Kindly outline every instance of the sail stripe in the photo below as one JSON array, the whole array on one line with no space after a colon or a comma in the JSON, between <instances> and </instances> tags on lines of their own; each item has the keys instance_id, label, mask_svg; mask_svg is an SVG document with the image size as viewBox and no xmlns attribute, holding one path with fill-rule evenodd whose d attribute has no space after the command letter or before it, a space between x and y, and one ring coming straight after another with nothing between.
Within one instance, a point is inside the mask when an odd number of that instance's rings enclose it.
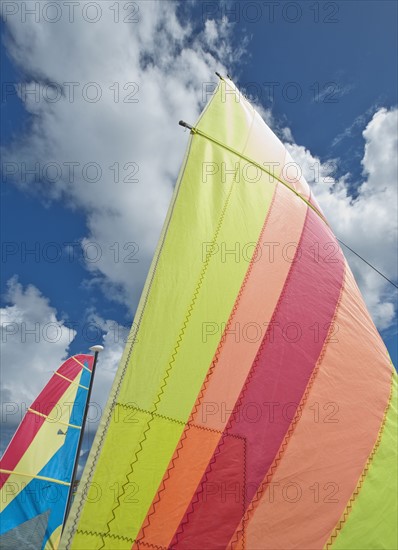
<instances>
[{"instance_id":1,"label":"sail stripe","mask_svg":"<svg viewBox=\"0 0 398 550\"><path fill-rule=\"evenodd\" d=\"M308 200L304 195L296 190L283 179L274 172L269 171L256 161L230 147L224 143L222 143L199 129L194 127L191 131L196 134L212 142L216 145L232 153L249 164L257 168L273 178L286 187L291 192L308 205L327 226L328 223L324 216L315 205L313 201Z\"/></svg>"},{"instance_id":2,"label":"sail stripe","mask_svg":"<svg viewBox=\"0 0 398 550\"><path fill-rule=\"evenodd\" d=\"M344 287L333 325L339 329L328 343L323 356L292 424L293 428L287 439L283 443L275 460L230 542L230 548L242 548L243 542L248 548L267 550L278 548L288 548L293 539L298 548L320 549L325 545L355 487L359 477L378 436L389 399L392 370L385 361L385 347L377 332L360 330L371 321L347 265ZM348 316L356 320L349 329L346 321ZM363 399L352 399L356 392L360 393ZM336 445L337 438L341 444Z\"/></svg>"},{"instance_id":3,"label":"sail stripe","mask_svg":"<svg viewBox=\"0 0 398 550\"><path fill-rule=\"evenodd\" d=\"M352 496L342 518L340 520L327 544L326 548L334 550L344 550L348 548L358 548L362 550L371 550L378 547L383 548L394 548L398 539L398 526L396 520L396 503L398 491L397 479L391 474L396 471L398 460L398 442L397 401L398 397L396 372L392 366L392 393L377 447L366 472L364 471L356 490ZM379 490L379 483L390 489L388 496ZM383 529L375 530L369 519L370 517L378 525L382 525Z\"/></svg>"},{"instance_id":4,"label":"sail stripe","mask_svg":"<svg viewBox=\"0 0 398 550\"><path fill-rule=\"evenodd\" d=\"M111 405L120 421L104 420L103 424L107 431L96 440L105 444L94 444L86 476L105 489L100 503L84 503L79 521L90 531L93 525L107 525L106 536L98 535L104 540L116 536L133 538L137 535L181 435L209 368L222 332L222 327L227 321L247 270L248 261L241 258L243 245L250 245L248 256L250 260L276 187L270 176L260 171L257 181L247 181L236 156L214 146L206 140L193 136L188 160L166 239L159 257L144 313L128 366L115 403ZM239 123L233 115L228 121L228 136L244 146L253 131L264 124L250 106L245 110L242 123L241 105L232 100L227 108L239 112ZM218 337L205 342L202 338L203 325L207 321L217 326ZM135 486L145 487L137 502L124 498L125 492ZM126 443L125 453L115 461L112 442L122 440ZM118 502L105 488L116 482L122 488ZM203 157L214 170L214 176L207 179L203 176ZM255 146L268 153L264 141L255 140ZM285 152L278 141L279 161L283 163ZM108 464L112 454L114 462L111 482ZM233 251L234 256L222 259L223 250ZM132 414L135 422L129 425L122 420ZM126 430L132 430L135 436L126 438ZM250 212L249 218L242 214L247 208ZM224 165L229 172L224 179ZM219 126L225 132L226 124ZM232 178L236 180L231 191ZM134 404L134 410L126 408Z\"/></svg>"},{"instance_id":5,"label":"sail stripe","mask_svg":"<svg viewBox=\"0 0 398 550\"><path fill-rule=\"evenodd\" d=\"M85 386L79 384L70 379L55 371L54 374L55 375L60 377L67 381L71 384L75 384L79 386L81 388L85 390L88 390L89 388Z\"/></svg>"},{"instance_id":6,"label":"sail stripe","mask_svg":"<svg viewBox=\"0 0 398 550\"><path fill-rule=\"evenodd\" d=\"M225 548L251 499L272 463L286 432L319 356L328 332L326 328L333 318L343 281L344 259L332 233L319 219L310 208L294 263L272 320L271 328L267 332L227 427L175 536L171 545L177 548L208 547ZM322 253L318 259L314 258L312 249L316 240L319 244L319 250L324 251L329 244L334 244L337 255L335 263L328 263L326 252ZM317 338L312 332L314 324L321 328ZM295 330L289 335L288 328L292 326Z\"/></svg>"},{"instance_id":7,"label":"sail stripe","mask_svg":"<svg viewBox=\"0 0 398 550\"><path fill-rule=\"evenodd\" d=\"M79 426L67 423L60 420L56 418L52 418L39 412L32 409L33 408L28 408L28 411L41 417L42 417L50 422L54 423L58 423L72 428L81 429L81 426Z\"/></svg>"},{"instance_id":8,"label":"sail stripe","mask_svg":"<svg viewBox=\"0 0 398 550\"><path fill-rule=\"evenodd\" d=\"M9 445L13 444L13 453L5 452L1 460L2 466L6 469L13 470L29 447L45 421L45 419L37 416L33 417L30 413L25 415L15 435ZM31 408L45 415L50 413L58 404L60 400L70 386L70 383L53 375L51 379L39 395L32 404ZM73 381L82 371L70 357L61 366L57 372L63 372L68 374ZM92 356L88 355L77 355L81 360L88 362L91 367L92 363ZM3 486L8 476L2 475L0 478L0 488Z\"/></svg>"},{"instance_id":9,"label":"sail stripe","mask_svg":"<svg viewBox=\"0 0 398 550\"><path fill-rule=\"evenodd\" d=\"M257 522L257 515L274 479L290 460L289 476L302 473L309 482L312 462L326 475L311 427L298 413L313 414L312 394L325 365L328 371L325 380L334 376L334 363L324 363L324 357L333 357L341 373L354 361L368 363L363 372L378 375L379 366L387 363L384 355L371 367L372 356L360 349L353 359L350 349L334 347L335 324L345 292L344 264L342 254L303 176L290 179L286 169L293 160L283 145L228 79L221 83L195 128L139 306L134 325L82 478L61 545L64 550L91 546L99 549L135 547L160 548L226 548L235 534L233 545L246 545L246 523L251 542L273 536L266 514ZM228 260L241 246L255 247L267 216L271 217L280 191L289 195L278 212L280 235L285 225L298 223L290 208L306 210L307 225L295 228L308 247L292 265L275 272L275 281L268 271L252 285L257 266L239 258L229 264ZM297 527L284 547L305 547L307 524L318 544L338 522L337 505L328 510L325 503L318 526L316 510ZM267 292L271 297L274 325L251 348L248 341L231 346L231 337L241 332L229 320L250 323L250 307L255 313L253 321L261 320L261 305L266 323ZM352 497L353 470L347 465L354 420L339 426L325 448L336 443L340 470L347 470L341 512ZM355 325L358 291L350 286L354 307L343 316L343 327L361 334L360 341L375 338L375 329L369 318ZM355 408L360 415L374 396L360 392L370 382L361 375L347 377ZM364 437L365 446L361 448L361 430L354 434L356 456L353 462L358 481L368 456L368 437L377 438L374 429ZM84 498L91 486L101 490L101 501L94 502ZM274 523L284 535L289 514L283 511ZM296 451L300 435L312 441L302 444L303 455ZM318 427L319 441L326 437L328 426ZM372 426L380 423L380 408L377 404ZM286 263L295 249L296 238L288 247ZM249 295L253 301L246 311L242 306ZM203 326L210 323L210 331L203 333Z\"/></svg>"},{"instance_id":10,"label":"sail stripe","mask_svg":"<svg viewBox=\"0 0 398 550\"><path fill-rule=\"evenodd\" d=\"M44 418L36 416L32 413L26 413L24 420L29 418L30 423L25 424L25 431L30 424L34 430L36 422L40 423L41 427L27 449L12 469L12 471L29 471L35 475L40 473L53 455L57 453L64 444L65 440L65 435L58 434L59 426L54 423L47 423ZM7 490L7 485L12 486L15 481L13 474L0 474L5 483L1 490L4 491L4 498L0 506L9 505L10 499L14 499L23 488L21 485L17 491L10 494ZM68 389L62 397L69 403L73 403L76 398L77 391L82 391L73 386L69 385ZM69 422L70 412L69 406L57 411L57 404L51 413L51 417L60 412L61 419ZM17 444L21 438L18 429L13 439L13 445L9 448L18 450ZM7 452L2 459L0 466L5 469L10 470L5 463L4 458L11 453ZM59 475L51 475L48 477L62 477Z\"/></svg>"},{"instance_id":11,"label":"sail stripe","mask_svg":"<svg viewBox=\"0 0 398 550\"><path fill-rule=\"evenodd\" d=\"M62 485L70 486L70 483L60 480L43 476L20 472L15 470L12 470L12 471L0 468L0 473L12 474L16 476L20 476L27 477L33 479L38 479Z\"/></svg>"},{"instance_id":12,"label":"sail stripe","mask_svg":"<svg viewBox=\"0 0 398 550\"><path fill-rule=\"evenodd\" d=\"M91 374L91 370L86 367L83 363L76 358L76 356L73 356L73 360L82 367L82 369L86 370L87 371Z\"/></svg>"},{"instance_id":13,"label":"sail stripe","mask_svg":"<svg viewBox=\"0 0 398 550\"><path fill-rule=\"evenodd\" d=\"M7 544L13 547L19 544L27 546L31 541L30 530L34 529L36 534L35 547L43 549L58 545L77 449L81 425L87 399L87 392L84 384L90 381L91 374L90 369L82 369L70 358L60 368L64 374L77 378L82 384L65 380L63 374L60 378L54 374L31 408L27 413L5 453L1 463L0 475L4 484L1 493L0 505L1 511L0 534L0 544ZM89 355L80 355L79 358L85 361L86 365L92 367L94 358ZM53 398L58 393L59 400L55 403L41 401L43 395ZM6 467L7 462L17 462L13 468ZM41 532L37 531L35 527L40 522ZM51 408L48 415L40 411ZM62 393L58 392L60 387L67 388ZM59 430L60 425L67 426L67 429ZM34 435L26 448L26 440L30 439Z\"/></svg>"},{"instance_id":14,"label":"sail stripe","mask_svg":"<svg viewBox=\"0 0 398 550\"><path fill-rule=\"evenodd\" d=\"M212 366L201 389L190 419L170 464L163 477L163 481L150 509L138 539L142 543L153 543L168 546L215 449L255 357L261 341L261 337L250 341L245 338L245 327L261 327L262 332L271 319L278 299L291 266L284 256L283 251L289 243L298 242L303 229L307 208L303 203L298 206L293 196L283 187L279 186L257 243L258 254L254 254L229 320L213 360ZM257 289L264 285L267 280L267 292L259 293ZM269 247L269 243L278 243L279 246ZM282 210L287 215L281 216Z\"/></svg>"}]
</instances>

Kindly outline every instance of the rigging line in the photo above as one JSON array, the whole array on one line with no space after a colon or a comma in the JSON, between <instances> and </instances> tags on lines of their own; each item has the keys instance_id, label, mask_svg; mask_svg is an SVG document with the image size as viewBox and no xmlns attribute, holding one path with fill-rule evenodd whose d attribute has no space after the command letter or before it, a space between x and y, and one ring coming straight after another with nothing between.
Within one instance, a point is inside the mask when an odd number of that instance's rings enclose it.
<instances>
[{"instance_id":1,"label":"rigging line","mask_svg":"<svg viewBox=\"0 0 398 550\"><path fill-rule=\"evenodd\" d=\"M336 237L337 240L344 246L353 253L382 277L393 286L398 289L398 285L392 281L374 266L354 250L341 240ZM307 201L305 199L302 195L298 193L290 186L286 182L265 170L264 171L274 177L292 191L300 198L307 202L308 206L311 206L321 219L327 223L325 219L316 208ZM223 144L199 131L194 127L187 124L180 120L180 125L184 126L190 129L191 133L198 133L204 137L206 137L216 143L225 148L229 149L230 151L239 155L238 151L235 151ZM220 73L216 72L215 73L221 81L226 82L224 77ZM241 93L233 83L235 91L239 94ZM258 167L262 169L260 165L252 161L249 161L258 166ZM232 83L232 80L227 73L227 77ZM248 101L249 105L252 104Z\"/></svg>"},{"instance_id":2,"label":"rigging line","mask_svg":"<svg viewBox=\"0 0 398 550\"><path fill-rule=\"evenodd\" d=\"M190 129L191 134L201 136L235 155L260 169L263 172L267 174L282 184L292 192L299 198L306 203L308 207L310 207L327 226L330 226L324 217L315 206L310 203L306 198L273 172L269 171L257 162L225 144L221 142L197 128L192 126L181 120L179 121L179 125Z\"/></svg>"},{"instance_id":3,"label":"rigging line","mask_svg":"<svg viewBox=\"0 0 398 550\"><path fill-rule=\"evenodd\" d=\"M308 200L303 195L297 191L283 179L277 176L277 175L263 167L262 165L240 153L238 151L219 141L215 138L203 132L196 127L194 127L181 120L180 119L179 124L184 127L188 128L192 134L197 134L211 141L217 145L227 150L260 169L261 170L282 184L307 204L329 228L329 225L327 221L320 211ZM237 87L228 74L227 76L232 84L231 88L239 97L243 95L247 103L255 114L257 112L251 103L241 91ZM215 73L223 83L229 84L222 75L216 71Z\"/></svg>"},{"instance_id":4,"label":"rigging line","mask_svg":"<svg viewBox=\"0 0 398 550\"><path fill-rule=\"evenodd\" d=\"M316 207L313 206L309 201L283 180L274 174L265 169L258 163L217 140L183 121L180 121L179 124L184 127L188 128L192 134L197 134L209 140L254 165L280 182L302 200L328 225L329 225L326 220L321 214ZM338 241L357 256L398 290L398 286L375 267L347 245L339 239L337 239Z\"/></svg>"},{"instance_id":5,"label":"rigging line","mask_svg":"<svg viewBox=\"0 0 398 550\"><path fill-rule=\"evenodd\" d=\"M353 253L365 263L369 266L386 280L392 285L396 288L398 289L398 286L374 266L359 254L345 243L341 240L336 237L339 242L349 250Z\"/></svg>"}]
</instances>

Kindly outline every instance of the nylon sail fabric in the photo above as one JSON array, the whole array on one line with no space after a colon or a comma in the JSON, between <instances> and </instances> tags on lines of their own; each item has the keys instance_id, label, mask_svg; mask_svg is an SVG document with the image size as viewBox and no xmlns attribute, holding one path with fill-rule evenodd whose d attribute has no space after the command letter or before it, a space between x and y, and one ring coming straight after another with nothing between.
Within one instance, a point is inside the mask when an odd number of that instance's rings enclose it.
<instances>
[{"instance_id":1,"label":"nylon sail fabric","mask_svg":"<svg viewBox=\"0 0 398 550\"><path fill-rule=\"evenodd\" d=\"M0 462L0 497L1 501L0 528L0 543L2 548L10 550L17 547L52 550L58 547L77 449L93 363L93 356L80 354L67 359L54 374L43 390L29 408L2 458Z\"/></svg>"},{"instance_id":2,"label":"nylon sail fabric","mask_svg":"<svg viewBox=\"0 0 398 550\"><path fill-rule=\"evenodd\" d=\"M293 161L283 145L229 79L223 79L193 130L161 238L151 267L132 329L61 543L62 548L84 549L161 548L189 549L258 548L333 548L349 537L350 529L359 533L362 520L389 549L385 526L373 516L372 497L375 492L388 509L393 511L397 501L383 478L394 476L388 451L394 446L392 388L396 376L385 347L369 315L342 252L304 178L288 168Z\"/></svg>"}]
</instances>

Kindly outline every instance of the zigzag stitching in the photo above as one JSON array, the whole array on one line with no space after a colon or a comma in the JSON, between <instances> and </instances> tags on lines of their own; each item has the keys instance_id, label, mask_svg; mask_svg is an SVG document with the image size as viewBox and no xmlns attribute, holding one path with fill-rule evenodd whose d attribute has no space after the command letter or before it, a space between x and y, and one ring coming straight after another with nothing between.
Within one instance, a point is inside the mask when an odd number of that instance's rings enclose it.
<instances>
[{"instance_id":1,"label":"zigzag stitching","mask_svg":"<svg viewBox=\"0 0 398 550\"><path fill-rule=\"evenodd\" d=\"M148 512L144 523L141 528L142 535L139 540L142 540L145 536L145 531L149 526L151 521L151 517L155 514L157 505L160 500L160 494L166 490L166 483L170 477L170 472L175 468L175 464L179 457L180 452L188 435L187 433L191 427L194 427L212 432L222 433L223 432L195 424L193 424L193 420L196 414L205 392L209 380L213 372L218 361L221 349L225 341L224 335L232 322L232 319L235 314L245 286L253 267L254 261L254 252L253 255L234 304L224 332L217 347L214 358L204 380L201 389L183 433L176 448L174 457L173 456L165 473L160 486ZM276 191L275 190L259 239L262 237L275 199ZM246 148L248 138L244 148ZM235 172L234 182L236 177ZM253 117L252 126L254 121Z\"/></svg>"},{"instance_id":2,"label":"zigzag stitching","mask_svg":"<svg viewBox=\"0 0 398 550\"><path fill-rule=\"evenodd\" d=\"M210 368L204 380L200 393L196 402L191 416L193 423L193 419L196 415L203 398L209 382L217 365L226 340L226 334L228 331L236 314L244 291L252 271L253 270L255 253L253 253L250 263L235 301L229 318L223 334L217 347L215 355ZM270 213L274 204L277 191L278 188L276 186L267 214L263 227L258 240L259 241L264 237L265 231L268 225ZM188 426L191 422L191 418L188 423Z\"/></svg>"},{"instance_id":3,"label":"zigzag stitching","mask_svg":"<svg viewBox=\"0 0 398 550\"><path fill-rule=\"evenodd\" d=\"M135 543L139 546L143 546L156 549L157 550L167 550L166 547L149 543L137 541L131 537L120 535L115 534L105 533L89 530L85 530L77 529L77 533L84 535L94 536L99 537L104 537L118 540L122 540L133 544Z\"/></svg>"},{"instance_id":4,"label":"zigzag stitching","mask_svg":"<svg viewBox=\"0 0 398 550\"><path fill-rule=\"evenodd\" d=\"M133 543L135 542L133 538L126 536L107 533L100 532L89 530L85 530L77 529L76 532L80 534L99 537L102 539L104 537L109 538L126 541L126 542Z\"/></svg>"},{"instance_id":5,"label":"zigzag stitching","mask_svg":"<svg viewBox=\"0 0 398 550\"><path fill-rule=\"evenodd\" d=\"M222 434L222 431L200 425L192 423L190 426L190 427L198 429L203 431L207 431L213 433Z\"/></svg>"},{"instance_id":6,"label":"zigzag stitching","mask_svg":"<svg viewBox=\"0 0 398 550\"><path fill-rule=\"evenodd\" d=\"M349 501L339 522L334 529L325 547L326 550L329 550L332 546L334 541L338 536L352 510L353 505L361 489L372 462L381 442L387 418L387 415L392 402L393 386L393 372L391 372L390 392L388 401L384 413L380 429L374 446L367 460L356 487Z\"/></svg>"},{"instance_id":7,"label":"zigzag stitching","mask_svg":"<svg viewBox=\"0 0 398 550\"><path fill-rule=\"evenodd\" d=\"M169 466L165 473L160 487L155 497L147 514L147 517L145 523L141 528L141 536L137 539L137 543L144 544L143 540L145 537L145 530L149 527L151 519L156 510L156 507L159 502L161 498L161 494L166 488L166 484L168 480L171 476L171 470L173 469L175 461L177 461L185 439L187 435L188 430L184 430L182 437L177 448L176 447L175 456L171 462L172 466ZM221 436L223 433L222 431L198 425L191 423L189 428L196 428L202 430L208 431L212 433L216 433ZM227 434L228 437L233 437L241 440L245 443L246 441L244 437L238 435L232 434Z\"/></svg>"},{"instance_id":8,"label":"zigzag stitching","mask_svg":"<svg viewBox=\"0 0 398 550\"><path fill-rule=\"evenodd\" d=\"M327 344L329 343L328 336L331 331L338 312L345 286L345 276L346 264L344 264L343 281L330 326L315 367L312 372L301 400L298 406L294 417L284 438L276 456L264 480L257 490L242 519L242 527L237 529L233 538L230 543L231 547L239 542L241 533L244 541L244 531L245 525L250 521L250 517L257 506L266 488L274 476L287 447L300 419L304 407L308 399L309 395L320 369L321 364L326 353Z\"/></svg>"},{"instance_id":9,"label":"zigzag stitching","mask_svg":"<svg viewBox=\"0 0 398 550\"><path fill-rule=\"evenodd\" d=\"M199 496L203 491L203 487L206 482L215 462L217 457L220 453L222 447L225 442L225 435L232 427L234 421L238 413L254 372L258 365L261 353L266 343L266 337L268 333L268 329L262 341L251 368L242 389L234 411L230 417L227 425L219 443L216 449L200 484L200 489L196 491L195 497L191 502L184 519L181 523L175 535L177 542L182 534L189 520L189 516L194 512L195 505L199 502ZM272 316L270 326L271 326L279 310L279 308L285 296L288 283L291 277L293 261L292 262L281 293ZM303 231L295 253L296 256L298 250L299 250L303 235ZM308 211L307 209L306 220L308 216Z\"/></svg>"},{"instance_id":10,"label":"zigzag stitching","mask_svg":"<svg viewBox=\"0 0 398 550\"><path fill-rule=\"evenodd\" d=\"M187 326L193 310L211 258L211 252L217 240L234 187L236 180L236 172L232 182L212 241L212 245L208 253L201 272L198 283L194 292L193 297L177 340L176 345L161 385L160 390L154 403L154 411L155 413L161 400L163 394L178 351L184 335ZM144 430L142 439L139 443L139 448L135 454L134 459L130 464L129 472L125 475L126 481L122 486L122 490L120 496L118 496L116 505L111 510L112 517L107 523L107 532L110 533L110 526L116 517L115 512L120 505L120 497L123 496L125 488L129 483L129 476L133 473L134 469L133 465L137 462L139 453L141 452L154 416L148 421L146 430ZM103 543L99 550L103 548L105 543Z\"/></svg>"},{"instance_id":11,"label":"zigzag stitching","mask_svg":"<svg viewBox=\"0 0 398 550\"><path fill-rule=\"evenodd\" d=\"M247 470L247 443L245 440L244 445L244 472L243 493L243 497L242 501L243 503L242 518L244 514L246 507L246 490L247 484L246 486L247 476L246 474ZM242 537L243 549L245 546L245 527L243 523L242 530Z\"/></svg>"},{"instance_id":12,"label":"zigzag stitching","mask_svg":"<svg viewBox=\"0 0 398 550\"><path fill-rule=\"evenodd\" d=\"M134 346L135 337L131 342L125 363L113 395L113 401L109 409L104 426L100 434L100 437L87 475L87 479L84 487L82 491L86 490L92 478L95 466L97 462L99 453L102 448L112 415L112 412L126 372ZM170 213L165 230L163 234L163 239L159 249L154 265L151 278L138 321L135 335L139 330L148 300L150 290L154 279L161 254L166 238L180 189L179 185L173 204L171 208ZM84 499L80 499L76 513L74 515L73 522L68 532L68 544L70 544L78 521L79 520ZM182 181L192 143L191 139L185 161L183 169L182 167L180 182Z\"/></svg>"},{"instance_id":13,"label":"zigzag stitching","mask_svg":"<svg viewBox=\"0 0 398 550\"><path fill-rule=\"evenodd\" d=\"M226 439L225 434L223 434L217 447L209 463L206 471L195 493L194 499L190 503L189 507L188 507L184 518L175 534L176 542L178 543L180 537L185 529L185 525L189 522L189 517L194 511L196 504L200 501L200 496L203 492L208 476L212 472L212 467L221 451Z\"/></svg>"},{"instance_id":14,"label":"zigzag stitching","mask_svg":"<svg viewBox=\"0 0 398 550\"><path fill-rule=\"evenodd\" d=\"M154 548L157 550L167 550L167 547L162 546L150 543L144 542L145 541L136 540L135 542L138 547L143 546L150 548Z\"/></svg>"},{"instance_id":15,"label":"zigzag stitching","mask_svg":"<svg viewBox=\"0 0 398 550\"><path fill-rule=\"evenodd\" d=\"M125 404L119 403L114 404L119 407L138 411L149 415L152 417L160 418L171 422L180 424L185 426L185 423L183 421L164 415L160 414L156 412L147 410L136 406Z\"/></svg>"}]
</instances>

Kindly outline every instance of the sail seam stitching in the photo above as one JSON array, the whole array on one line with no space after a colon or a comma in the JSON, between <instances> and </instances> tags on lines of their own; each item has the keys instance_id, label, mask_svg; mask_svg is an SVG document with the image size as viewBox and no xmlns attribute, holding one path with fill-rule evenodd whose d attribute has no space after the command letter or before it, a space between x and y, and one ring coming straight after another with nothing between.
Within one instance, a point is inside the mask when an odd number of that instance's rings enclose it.
<instances>
[{"instance_id":1,"label":"sail seam stitching","mask_svg":"<svg viewBox=\"0 0 398 550\"><path fill-rule=\"evenodd\" d=\"M217 241L231 197L233 191L236 183L237 169L235 174L225 201L212 241L210 249L207 254L198 282L193 294L190 305L186 314L185 319L179 334L171 359L167 368L154 404L154 412L156 412L165 390L170 373L176 360L176 357L193 311L209 265L212 257L212 251ZM123 496L125 488L129 483L129 476L134 473L134 465L138 460L138 456L142 449L154 417L152 417L148 422L141 439L139 443L139 447L134 456L134 460L130 464L130 471L125 475L126 481L121 488L122 490L120 495L118 495L116 506L111 511L113 517L107 522L107 532L110 532L110 525L116 518L115 512L120 506L120 498ZM246 148L254 121L254 116L252 121L243 150ZM105 543L103 543L99 550L103 548Z\"/></svg>"},{"instance_id":2,"label":"sail seam stitching","mask_svg":"<svg viewBox=\"0 0 398 550\"><path fill-rule=\"evenodd\" d=\"M95 453L89 467L84 489L86 489L91 481L98 458L99 453L102 448L103 444L112 416L112 412L115 406L126 371L127 370L134 347L135 337L131 342L131 344L121 374L114 391L113 390L112 402L109 408L104 426L99 436L98 444L95 450ZM157 267L170 225L173 212L180 192L180 188L187 164L189 152L192 145L192 139L189 144L187 153L177 186L176 194L170 211L170 215L166 220L167 224L164 231L162 240L155 261L150 280L138 321L135 334L137 334L141 325L150 292L156 273ZM68 543L70 543L76 529L77 522L79 521L84 499L82 497L78 503L78 507L73 519L73 523L68 533Z\"/></svg>"},{"instance_id":3,"label":"sail seam stitching","mask_svg":"<svg viewBox=\"0 0 398 550\"><path fill-rule=\"evenodd\" d=\"M361 490L367 474L370 467L381 442L386 423L389 410L391 406L393 393L394 372L392 370L391 372L390 391L388 400L384 412L379 432L372 450L368 457L364 468L357 483L356 487L338 523L333 530L327 543L324 549L328 550L333 546L334 541L338 536L345 524L352 510L353 505Z\"/></svg>"},{"instance_id":4,"label":"sail seam stitching","mask_svg":"<svg viewBox=\"0 0 398 550\"><path fill-rule=\"evenodd\" d=\"M293 193L309 206L327 226L329 226L328 222L315 206L310 203L303 195L299 193L285 181L275 174L266 169L257 162L242 154L225 144L212 137L200 130L195 127L191 130L193 134L198 135L213 142L213 143L230 152L234 154L244 160L255 166L282 184Z\"/></svg>"},{"instance_id":5,"label":"sail seam stitching","mask_svg":"<svg viewBox=\"0 0 398 550\"><path fill-rule=\"evenodd\" d=\"M159 418L166 420L185 426L188 424L180 420L164 415L154 412L138 407L130 405L119 403L114 404L123 408L132 410L136 410L143 413L150 415L154 417ZM198 424L192 423L191 426L200 430L203 430L215 433L222 434L222 430L219 430ZM234 434L229 435L238 439L243 439L242 437Z\"/></svg>"},{"instance_id":6,"label":"sail seam stitching","mask_svg":"<svg viewBox=\"0 0 398 550\"><path fill-rule=\"evenodd\" d=\"M127 536L119 535L108 533L95 531L91 530L87 530L77 529L77 532L81 534L88 535L97 536L101 538L106 537L119 540L123 540L127 542L133 543L136 541L132 538Z\"/></svg>"},{"instance_id":7,"label":"sail seam stitching","mask_svg":"<svg viewBox=\"0 0 398 550\"><path fill-rule=\"evenodd\" d=\"M127 536L107 533L90 530L77 529L77 533L84 535L99 537L105 537L113 539L122 540L131 543L136 543L140 546L144 546L157 549L158 550L167 550L167 547L149 543L137 541L137 540Z\"/></svg>"},{"instance_id":8,"label":"sail seam stitching","mask_svg":"<svg viewBox=\"0 0 398 550\"><path fill-rule=\"evenodd\" d=\"M199 490L196 491L194 498L191 502L187 512L175 535L177 542L178 542L185 529L185 525L189 522L189 517L194 511L195 506L199 501L199 496L203 491L204 484L207 482L209 474L212 472L213 466L225 443L225 438L228 431L231 427L235 417L239 411L243 399L245 395L250 381L259 362L259 357L265 345L267 336L269 329L268 329L262 341L245 382L242 388L238 399L234 407L234 411L231 415L222 436L203 476L201 481ZM291 277L293 262L292 262L282 290L272 316L270 326L271 326L274 319L285 296L288 283ZM295 254L296 255L301 243L304 231L304 229L301 234L297 249L296 248ZM308 217L308 211L307 209L306 220Z\"/></svg>"},{"instance_id":9,"label":"sail seam stitching","mask_svg":"<svg viewBox=\"0 0 398 550\"><path fill-rule=\"evenodd\" d=\"M231 541L231 548L233 548L233 544L239 542L241 532L244 542L244 537L245 529L249 521L251 516L260 500L263 493L266 487L270 482L275 474L277 469L300 419L304 406L307 401L315 380L318 374L328 346L328 337L331 331L337 315L341 302L345 285L345 276L346 264L344 264L343 282L341 286L339 295L329 329L315 367L311 374L305 390L296 411L295 415L283 440L280 446L277 454L265 478L257 490L245 513L242 518L242 527L237 529Z\"/></svg>"},{"instance_id":10,"label":"sail seam stitching","mask_svg":"<svg viewBox=\"0 0 398 550\"><path fill-rule=\"evenodd\" d=\"M222 431L194 424L193 420L199 407L209 380L216 365L223 345L225 341L225 334L229 327L235 314L245 286L253 267L255 254L253 253L250 264L241 285L222 337L221 338L210 367L202 384L199 395L195 403L194 408L187 423L184 423L185 427L182 437L180 439L170 463L165 472L162 479L161 485L156 494L152 502L146 517L146 521L141 528L141 536L137 541L141 541L145 536L145 530L150 526L151 518L156 512L156 507L160 500L160 496L166 489L166 482L171 476L171 471L175 468L175 464L178 459L184 445L184 441L188 436L189 429L193 427L221 434L224 432ZM264 223L257 242L261 239L264 233L271 210L275 200L276 192L275 189L267 214L266 219ZM243 151L246 148L250 134L249 132ZM234 436L236 437L245 440L239 436ZM252 123L253 126L254 117Z\"/></svg>"}]
</instances>

